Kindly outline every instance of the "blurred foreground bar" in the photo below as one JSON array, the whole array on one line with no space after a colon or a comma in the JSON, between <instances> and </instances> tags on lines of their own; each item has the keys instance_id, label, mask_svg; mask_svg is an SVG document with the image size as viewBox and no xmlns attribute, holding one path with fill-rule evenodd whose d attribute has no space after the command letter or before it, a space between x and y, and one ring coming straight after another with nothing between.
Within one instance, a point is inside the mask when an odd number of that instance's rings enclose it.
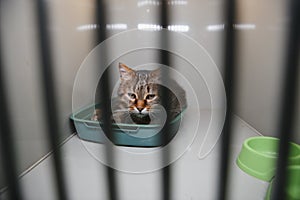
<instances>
[{"instance_id":1,"label":"blurred foreground bar","mask_svg":"<svg viewBox=\"0 0 300 200\"><path fill-rule=\"evenodd\" d=\"M2 27L0 23L0 112L0 140L1 144L0 144L2 155L2 161L1 165L3 166L4 172L4 178L5 182L8 186L8 195L11 200L19 200L23 199L22 197L21 190L18 179L17 171L15 150L15 146L13 142L12 119L10 113L8 100L8 96L6 90L7 89L4 78L5 77L4 73L3 52L2 53L3 48L1 39ZM1 7L1 1L0 4Z\"/></svg>"},{"instance_id":2,"label":"blurred foreground bar","mask_svg":"<svg viewBox=\"0 0 300 200\"><path fill-rule=\"evenodd\" d=\"M51 40L48 29L49 25L48 21L49 17L47 7L47 1L43 0L36 0L37 25L39 36L39 40L40 64L40 68L42 87L44 94L45 118L47 122L47 131L50 144L53 151L54 164L56 184L58 195L59 200L68 200L67 196L65 180L64 168L61 156L61 152L59 146L60 141L59 139L61 131L58 120L58 116L57 101L54 83L53 60L51 49Z\"/></svg>"},{"instance_id":3,"label":"blurred foreground bar","mask_svg":"<svg viewBox=\"0 0 300 200\"><path fill-rule=\"evenodd\" d=\"M295 127L297 98L297 92L299 92L297 86L299 82L298 78L299 72L299 42L300 32L300 0L289 0L289 6L288 13L290 16L288 30L286 37L285 58L283 64L284 74L284 79L281 96L282 97L278 124L279 124L278 130L280 135L279 151L279 155L277 163L277 169L275 177L274 188L272 192L272 199L277 200L282 200L286 199L286 194L285 187L287 184L287 169L289 150L289 143L293 137Z\"/></svg>"},{"instance_id":4,"label":"blurred foreground bar","mask_svg":"<svg viewBox=\"0 0 300 200\"><path fill-rule=\"evenodd\" d=\"M163 29L160 35L160 42L165 50L160 50L159 59L159 63L168 67L170 67L171 63L168 50L170 43L168 35L168 29L170 12L168 6L168 0L161 0L160 7L160 24ZM169 113L170 113L170 109L169 100L170 92L167 87L169 81L170 75L168 72L170 70L161 70L161 76L163 77L161 91L160 91L162 99L162 105L165 109L167 114L167 118L164 126L162 130L161 139L163 145L166 145L168 141L168 137L171 133L170 132L170 121L171 121ZM172 199L172 166L168 165L162 169L162 190L161 188L162 194L162 200L168 200ZM162 154L162 163L169 163L170 157L170 152L166 151Z\"/></svg>"},{"instance_id":5,"label":"blurred foreground bar","mask_svg":"<svg viewBox=\"0 0 300 200\"><path fill-rule=\"evenodd\" d=\"M231 142L232 130L232 121L235 102L235 97L236 73L236 65L235 58L238 57L236 49L237 44L236 43L235 33L234 26L236 19L236 4L235 0L226 0L224 9L225 29L225 33L224 37L225 41L223 49L224 69L224 82L225 90L227 98L226 105L226 116L223 131L221 137L221 162L219 174L220 175L218 192L217 192L219 200L223 200L227 199L228 182L229 172L230 149L229 147Z\"/></svg>"},{"instance_id":6,"label":"blurred foreground bar","mask_svg":"<svg viewBox=\"0 0 300 200\"><path fill-rule=\"evenodd\" d=\"M108 71L109 70L105 71L106 66L105 65L108 53L108 49L104 49L99 56L97 62L98 60L99 71L103 66L104 72L102 75L99 88L100 90L98 94L101 96L95 96L95 100L100 100L100 108L104 117L103 118L103 123L101 123L101 127L108 138L109 137L114 142L114 135L112 130L111 111L111 100L109 97L111 96L110 91L111 88L110 83L110 79ZM114 169L109 166L114 166L114 150L110 143L106 143L105 151L107 164L106 169L106 177L108 192L107 190L107 195L109 200L118 200L119 198L116 179L116 173ZM97 29L95 37L96 45L98 45L107 39L106 27L107 23L107 5L106 5L108 1L102 0L97 0L95 7L96 8L95 13L95 20L99 28ZM95 74L101 74L100 72Z\"/></svg>"}]
</instances>

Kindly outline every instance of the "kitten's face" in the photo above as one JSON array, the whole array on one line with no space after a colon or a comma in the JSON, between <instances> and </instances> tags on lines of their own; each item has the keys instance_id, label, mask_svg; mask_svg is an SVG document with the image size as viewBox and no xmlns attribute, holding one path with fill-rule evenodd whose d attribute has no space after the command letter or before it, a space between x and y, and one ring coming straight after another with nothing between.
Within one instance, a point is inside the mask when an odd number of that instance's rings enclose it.
<instances>
[{"instance_id":1,"label":"kitten's face","mask_svg":"<svg viewBox=\"0 0 300 200\"><path fill-rule=\"evenodd\" d=\"M119 89L118 94L125 105L127 104L127 108L130 114L133 114L139 117L143 117L149 115L150 110L152 106L159 103L158 89L159 85L159 78L160 74L158 70L150 71L136 71L132 69L121 63L119 64L120 76L121 81Z\"/></svg>"}]
</instances>

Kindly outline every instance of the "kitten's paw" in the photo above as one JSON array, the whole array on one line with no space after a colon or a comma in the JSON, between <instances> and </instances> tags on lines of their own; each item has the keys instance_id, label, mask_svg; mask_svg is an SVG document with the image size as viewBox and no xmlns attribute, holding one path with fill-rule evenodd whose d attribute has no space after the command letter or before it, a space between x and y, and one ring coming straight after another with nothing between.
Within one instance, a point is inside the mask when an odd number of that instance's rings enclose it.
<instances>
[{"instance_id":1,"label":"kitten's paw","mask_svg":"<svg viewBox=\"0 0 300 200\"><path fill-rule=\"evenodd\" d=\"M99 109L95 109L93 114L91 118L92 121L100 121L101 115L101 110Z\"/></svg>"}]
</instances>

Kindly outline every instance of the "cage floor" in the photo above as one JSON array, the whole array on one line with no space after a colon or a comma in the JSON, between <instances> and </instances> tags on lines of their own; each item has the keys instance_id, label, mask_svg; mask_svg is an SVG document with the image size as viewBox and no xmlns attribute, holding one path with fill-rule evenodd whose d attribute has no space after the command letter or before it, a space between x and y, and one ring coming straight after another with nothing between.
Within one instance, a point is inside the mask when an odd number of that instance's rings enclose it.
<instances>
[{"instance_id":1,"label":"cage floor","mask_svg":"<svg viewBox=\"0 0 300 200\"><path fill-rule=\"evenodd\" d=\"M195 141L191 147L182 157L172 164L172 171L173 175L172 184L173 189L172 200L204 200L216 199L218 182L219 142L209 155L203 159L199 159L198 155L199 151L199 141ZM106 175L104 165L93 157L86 149L85 142L80 140L76 135L68 140L62 147L63 159L65 166L65 171L68 193L71 200L80 200L84 199L91 200L107 200L106 191L107 184L105 180ZM232 158L230 163L231 173L230 179L229 200L248 200L263 200L269 183L261 181L250 176L241 171L234 162L239 152L244 139L260 134L243 121L236 117L234 125L235 129L235 138L230 147L232 150ZM119 195L121 200L156 200L160 199L161 188L160 181L161 170L140 174L135 174L118 171L117 176L119 188ZM51 160L52 156L50 155L20 179L25 198L31 200L55 200L56 196L54 179ZM6 193L4 192L1 199L6 199ZM202 120L208 120L203 114ZM88 143L90 145L100 145ZM127 147L119 147L127 149Z\"/></svg>"}]
</instances>

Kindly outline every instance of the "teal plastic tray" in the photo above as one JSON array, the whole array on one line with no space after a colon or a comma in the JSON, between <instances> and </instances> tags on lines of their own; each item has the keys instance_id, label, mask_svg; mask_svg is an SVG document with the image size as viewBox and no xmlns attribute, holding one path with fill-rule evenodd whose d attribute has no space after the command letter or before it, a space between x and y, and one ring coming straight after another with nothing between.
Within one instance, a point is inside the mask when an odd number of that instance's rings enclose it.
<instances>
[{"instance_id":1,"label":"teal plastic tray","mask_svg":"<svg viewBox=\"0 0 300 200\"><path fill-rule=\"evenodd\" d=\"M161 142L161 126L152 124L148 125L130 124L112 124L112 130L113 137L109 140L116 145L128 146L141 147L154 147L163 146L170 142L176 134L180 126L182 116L183 112L171 121L169 135L165 143ZM108 137L104 133L101 127L101 122L95 121L90 120L96 105L92 105L78 111L74 113L70 117L73 121L79 137L84 140L99 143L105 143L108 141Z\"/></svg>"}]
</instances>

